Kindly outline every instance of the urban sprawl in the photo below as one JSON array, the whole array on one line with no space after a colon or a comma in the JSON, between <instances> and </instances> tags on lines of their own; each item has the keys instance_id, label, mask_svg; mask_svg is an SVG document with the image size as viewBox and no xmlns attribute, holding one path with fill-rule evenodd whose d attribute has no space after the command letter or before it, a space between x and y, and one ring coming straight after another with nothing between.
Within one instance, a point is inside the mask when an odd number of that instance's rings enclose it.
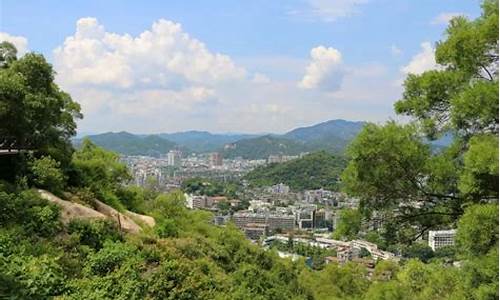
<instances>
[{"instance_id":1,"label":"urban sprawl","mask_svg":"<svg viewBox=\"0 0 500 300\"><path fill-rule=\"evenodd\" d=\"M344 193L322 189L297 191L292 191L289 186L282 183L264 187L251 187L242 177L257 166L273 163L280 163L298 158L302 156L293 156L271 155L268 159L250 160L240 158L232 159L223 159L221 153L193 154L184 158L181 151L173 150L160 158L141 156L123 156L122 160L129 166L133 174L134 184L142 186L152 185L161 190L167 191L181 188L182 183L187 179L198 178L223 182L238 180L243 187L236 197L185 194L186 206L191 209L207 210L213 212L215 225L224 226L231 222L245 233L247 238L267 249L274 246L297 244L317 249L328 250L335 254L324 257L324 264L332 262L344 263L348 261L356 261L365 265L371 271L375 265L375 260L399 260L400 254L381 250L373 243L359 239L348 241L331 239L332 233L336 228L340 210L347 208L357 208L359 204L358 199L349 197ZM428 232L428 245L434 250L454 244L455 230L441 230ZM300 255L282 250L278 252L280 256L297 259ZM377 222L364 223L362 230L377 230ZM364 258L363 251L368 253L370 258Z\"/></svg>"}]
</instances>

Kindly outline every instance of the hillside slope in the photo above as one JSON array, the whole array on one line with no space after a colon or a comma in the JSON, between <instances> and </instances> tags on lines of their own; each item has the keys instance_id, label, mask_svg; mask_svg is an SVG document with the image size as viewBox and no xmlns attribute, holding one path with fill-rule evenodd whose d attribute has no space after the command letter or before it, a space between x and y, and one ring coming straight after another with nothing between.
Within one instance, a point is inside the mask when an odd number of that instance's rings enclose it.
<instances>
[{"instance_id":1,"label":"hillside slope","mask_svg":"<svg viewBox=\"0 0 500 300\"><path fill-rule=\"evenodd\" d=\"M130 233L138 233L142 231L142 228L133 220L135 219L150 227L154 227L155 223L154 218L127 211L122 213L111 207L97 200L94 200L95 207L91 208L78 203L64 200L45 190L39 189L38 191L41 197L55 204L61 208L61 220L64 224L68 224L73 220L96 220L100 219L105 220L110 220L117 223L120 227L122 231Z\"/></svg>"},{"instance_id":2,"label":"hillside slope","mask_svg":"<svg viewBox=\"0 0 500 300\"><path fill-rule=\"evenodd\" d=\"M173 149L179 148L179 146L175 143L157 135L150 135L142 136L136 135L126 132L119 132L117 133L109 132L101 134L88 136L87 137L97 145L110 150L126 155L144 155L157 157ZM75 140L75 144L77 145L82 142L80 138L79 140Z\"/></svg>"},{"instance_id":3,"label":"hillside slope","mask_svg":"<svg viewBox=\"0 0 500 300\"><path fill-rule=\"evenodd\" d=\"M323 188L332 190L336 190L339 176L345 166L345 160L340 157L332 155L324 151L309 154L301 158L290 161L284 163L274 164L259 167L250 172L244 177L252 184L256 186L268 186L280 183L288 184L293 190L301 190Z\"/></svg>"},{"instance_id":4,"label":"hillside slope","mask_svg":"<svg viewBox=\"0 0 500 300\"><path fill-rule=\"evenodd\" d=\"M245 159L264 159L271 155L281 154L282 155L297 155L308 150L307 146L302 142L270 135L265 136L240 140L230 145L230 147L226 147L222 150L224 158L230 158L241 157Z\"/></svg>"},{"instance_id":5,"label":"hillside slope","mask_svg":"<svg viewBox=\"0 0 500 300\"><path fill-rule=\"evenodd\" d=\"M298 128L291 131L283 135L283 137L299 141L306 143L311 151L325 150L331 152L342 152L349 143L360 131L367 122L357 122L338 119L339 120L331 120L311 126Z\"/></svg>"},{"instance_id":6,"label":"hillside slope","mask_svg":"<svg viewBox=\"0 0 500 300\"><path fill-rule=\"evenodd\" d=\"M257 135L245 134L215 134L205 131L187 131L185 132L181 132L166 134L168 133L162 133L158 135L179 145L187 148L195 152L203 153L204 152L213 152L218 150L226 144L235 142L243 139L257 137Z\"/></svg>"}]
</instances>

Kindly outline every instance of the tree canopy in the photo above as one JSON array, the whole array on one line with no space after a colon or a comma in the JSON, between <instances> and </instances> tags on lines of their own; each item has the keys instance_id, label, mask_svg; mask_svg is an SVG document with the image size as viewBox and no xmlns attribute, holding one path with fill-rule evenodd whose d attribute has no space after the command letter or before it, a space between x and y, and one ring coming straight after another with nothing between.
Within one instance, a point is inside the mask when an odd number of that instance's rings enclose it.
<instances>
[{"instance_id":1,"label":"tree canopy","mask_svg":"<svg viewBox=\"0 0 500 300\"><path fill-rule=\"evenodd\" d=\"M396 224L398 240L410 243L424 234L426 230L452 227L468 205L476 203L498 202L498 13L498 1L484 1L482 15L473 21L463 17L456 17L450 22L444 39L436 44L435 56L439 67L419 75L411 74L405 80L403 98L395 103L395 112L411 117L411 124L401 125L391 121L384 125L368 124L352 143L347 152L350 160L342 176L343 188L349 193L360 198L362 210L366 217L381 220L388 228L391 224ZM450 145L438 151L429 147L429 141L451 133L455 141Z\"/></svg>"}]
</instances>

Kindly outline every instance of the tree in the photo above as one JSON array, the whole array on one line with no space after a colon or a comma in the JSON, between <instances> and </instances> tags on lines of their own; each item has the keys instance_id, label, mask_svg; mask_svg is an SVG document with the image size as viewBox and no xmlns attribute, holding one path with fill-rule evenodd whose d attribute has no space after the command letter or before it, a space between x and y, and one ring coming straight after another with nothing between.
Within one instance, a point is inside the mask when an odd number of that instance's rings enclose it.
<instances>
[{"instance_id":1,"label":"tree","mask_svg":"<svg viewBox=\"0 0 500 300\"><path fill-rule=\"evenodd\" d=\"M65 182L64 176L60 168L60 163L56 161L52 158L48 156L43 156L39 159L34 159L30 164L30 170L33 175L33 181L36 186L47 189L54 192L60 192L64 186Z\"/></svg>"},{"instance_id":2,"label":"tree","mask_svg":"<svg viewBox=\"0 0 500 300\"><path fill-rule=\"evenodd\" d=\"M396 113L413 117L409 125L399 125L394 122L389 122L383 126L368 124L350 145L347 152L350 161L342 176L343 187L346 192L361 199L360 208L366 218L375 218L386 227L398 228L394 237L401 242L410 244L430 229L453 225L464 212L464 208L471 203L483 203L498 199L498 25L498 1L487 0L483 4L483 14L475 20L470 21L463 17L454 18L447 29L446 38L436 45L436 61L441 65L438 69L425 72L420 75L410 74L405 81L403 97L395 105ZM443 149L433 149L428 142L445 134L453 134L454 142Z\"/></svg>"},{"instance_id":3,"label":"tree","mask_svg":"<svg viewBox=\"0 0 500 300\"><path fill-rule=\"evenodd\" d=\"M498 205L489 204L487 205L479 205L475 204L467 208L464 215L459 219L456 237L456 243L461 252L468 257L475 257L485 255L490 249L498 247L498 220L499 216L498 211Z\"/></svg>"},{"instance_id":4,"label":"tree","mask_svg":"<svg viewBox=\"0 0 500 300\"><path fill-rule=\"evenodd\" d=\"M69 163L73 149L69 139L76 133L76 124L75 119L81 118L80 107L69 95L61 90L54 82L54 72L51 66L41 54L29 53L16 60L14 56L16 52L12 45L3 42L0 46L0 54L7 63L0 70L0 98L1 102L0 117L0 138L14 149L30 149L36 151L36 156L49 155L61 163L61 167L65 169ZM20 172L23 167L13 166L15 172ZM8 163L7 160L2 159L1 163ZM23 160L22 155L18 159Z\"/></svg>"},{"instance_id":5,"label":"tree","mask_svg":"<svg viewBox=\"0 0 500 300\"><path fill-rule=\"evenodd\" d=\"M334 238L339 239L346 239L350 240L355 238L361 227L362 217L360 213L357 209L344 209L340 211L340 215L338 221L334 234Z\"/></svg>"},{"instance_id":6,"label":"tree","mask_svg":"<svg viewBox=\"0 0 500 300\"><path fill-rule=\"evenodd\" d=\"M414 117L430 138L435 138L447 132L453 132L462 148L458 155L464 155L465 159L460 184L463 195L477 201L486 198L498 199L498 115L499 111L498 68L498 0L485 0L482 5L483 13L477 20L470 21L463 17L454 18L448 27L446 40L437 43L436 52L436 61L442 66L441 70L427 71L420 75L410 75L405 82L405 91L402 99L395 104L396 112Z\"/></svg>"},{"instance_id":7,"label":"tree","mask_svg":"<svg viewBox=\"0 0 500 300\"><path fill-rule=\"evenodd\" d=\"M117 197L117 191L123 187L121 185L131 179L131 177L125 164L119 162L119 155L113 152L106 150L95 145L90 140L85 139L80 147L73 155L71 163L71 170L69 182L72 186L81 187L88 187L93 192L95 196L111 205L116 207L121 205Z\"/></svg>"},{"instance_id":8,"label":"tree","mask_svg":"<svg viewBox=\"0 0 500 300\"><path fill-rule=\"evenodd\" d=\"M6 41L4 41L0 43L0 68L6 67L11 63L17 59L17 50L15 46L11 43Z\"/></svg>"},{"instance_id":9,"label":"tree","mask_svg":"<svg viewBox=\"0 0 500 300\"><path fill-rule=\"evenodd\" d=\"M432 249L427 244L421 243L415 243L411 245L404 248L402 252L403 256L409 258L417 258L421 261L423 262L427 262L432 258L434 257L434 253Z\"/></svg>"}]
</instances>

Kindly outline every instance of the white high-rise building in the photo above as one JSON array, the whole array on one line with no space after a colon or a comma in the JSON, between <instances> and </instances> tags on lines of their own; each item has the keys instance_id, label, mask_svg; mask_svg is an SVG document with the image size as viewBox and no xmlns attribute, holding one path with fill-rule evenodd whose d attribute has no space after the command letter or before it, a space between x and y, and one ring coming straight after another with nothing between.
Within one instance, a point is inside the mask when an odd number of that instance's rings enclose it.
<instances>
[{"instance_id":1,"label":"white high-rise building","mask_svg":"<svg viewBox=\"0 0 500 300\"><path fill-rule=\"evenodd\" d=\"M170 166L179 166L181 163L181 159L182 155L181 151L177 150L170 150L167 155L167 165Z\"/></svg>"}]
</instances>

